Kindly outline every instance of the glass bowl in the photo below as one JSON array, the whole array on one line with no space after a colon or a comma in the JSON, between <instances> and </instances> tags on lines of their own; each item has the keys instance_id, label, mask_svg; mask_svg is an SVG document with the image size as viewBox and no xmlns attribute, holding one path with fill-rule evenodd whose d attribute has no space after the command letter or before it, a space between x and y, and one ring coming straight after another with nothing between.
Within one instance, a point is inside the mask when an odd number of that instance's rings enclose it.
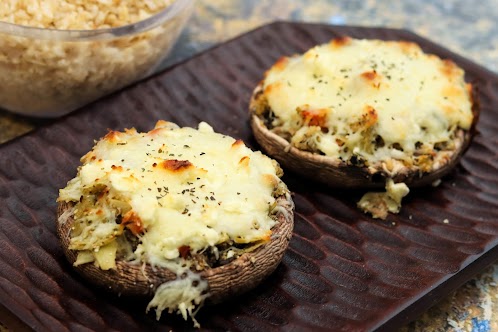
<instances>
[{"instance_id":1,"label":"glass bowl","mask_svg":"<svg viewBox=\"0 0 498 332\"><path fill-rule=\"evenodd\" d=\"M136 23L113 28L90 30L58 30L23 26L0 21L0 108L19 114L36 117L57 117L68 113L96 99L142 78L153 72L170 51L191 14L194 0L175 0L172 4L156 14Z\"/></svg>"}]
</instances>

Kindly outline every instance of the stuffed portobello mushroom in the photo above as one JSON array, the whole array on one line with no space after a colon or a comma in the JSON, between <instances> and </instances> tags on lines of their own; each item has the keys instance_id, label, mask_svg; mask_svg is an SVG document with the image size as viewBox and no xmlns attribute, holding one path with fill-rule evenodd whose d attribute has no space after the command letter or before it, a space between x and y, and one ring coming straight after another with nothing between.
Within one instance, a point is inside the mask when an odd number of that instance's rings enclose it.
<instances>
[{"instance_id":1,"label":"stuffed portobello mushroom","mask_svg":"<svg viewBox=\"0 0 498 332\"><path fill-rule=\"evenodd\" d=\"M250 104L250 121L256 139L266 152L278 161L284 168L319 181L336 188L359 189L372 189L387 188L385 193L368 193L359 203L360 208L379 218L385 218L388 212L399 212L401 198L409 192L409 188L433 184L450 171L470 144L478 116L478 107L473 86L465 81L463 70L450 60L444 60L432 54L427 54L415 43L403 41L362 40L343 37L312 48L303 54L279 59L265 74L264 78L254 90Z\"/></svg>"},{"instance_id":2,"label":"stuffed portobello mushroom","mask_svg":"<svg viewBox=\"0 0 498 332\"><path fill-rule=\"evenodd\" d=\"M96 143L92 150L83 157L76 177L69 181L66 187L60 190L57 229L66 257L78 272L95 284L122 295L150 297L150 302L146 310L155 309L158 320L163 311L180 313L186 319L191 316L196 327L195 312L205 301L216 302L253 288L275 270L282 258L292 234L293 224L293 203L287 187L280 179L282 172L277 162L258 152L253 152L241 141L216 133L207 123L200 123L198 130L186 127L180 128L171 122L159 121L154 129L145 133L139 133L134 129L128 129L123 132L111 131Z\"/></svg>"}]
</instances>

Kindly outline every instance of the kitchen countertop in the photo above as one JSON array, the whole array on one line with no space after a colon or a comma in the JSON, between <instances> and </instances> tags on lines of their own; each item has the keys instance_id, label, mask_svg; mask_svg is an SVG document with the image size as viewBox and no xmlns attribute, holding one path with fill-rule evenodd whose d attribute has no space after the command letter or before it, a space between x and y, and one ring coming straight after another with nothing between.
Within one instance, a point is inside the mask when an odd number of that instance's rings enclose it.
<instances>
[{"instance_id":1,"label":"kitchen countertop","mask_svg":"<svg viewBox=\"0 0 498 332\"><path fill-rule=\"evenodd\" d=\"M197 0L196 10L188 27L180 38L175 50L161 66L163 68L189 57L203 50L264 24L277 20L285 20L326 23L341 25L378 26L408 29L474 61L494 72L498 72L498 6L498 0L488 0L477 3L463 0L448 0L444 1L416 0L393 1L385 0L342 0L338 1L316 0L260 0L256 1L240 0ZM498 308L498 264L495 264L460 288L429 310L420 318L404 327L401 331L498 331L498 315L492 315ZM30 119L0 111L0 144L19 136L53 120Z\"/></svg>"}]
</instances>

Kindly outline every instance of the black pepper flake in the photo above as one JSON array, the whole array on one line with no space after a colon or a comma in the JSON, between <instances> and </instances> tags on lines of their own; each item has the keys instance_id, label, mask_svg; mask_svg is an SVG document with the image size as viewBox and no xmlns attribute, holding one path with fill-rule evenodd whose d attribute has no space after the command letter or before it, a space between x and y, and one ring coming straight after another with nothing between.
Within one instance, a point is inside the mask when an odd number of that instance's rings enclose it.
<instances>
[{"instance_id":1,"label":"black pepper flake","mask_svg":"<svg viewBox=\"0 0 498 332\"><path fill-rule=\"evenodd\" d=\"M215 199L215 197L213 196L211 196L209 197L211 201L214 201Z\"/></svg>"},{"instance_id":2,"label":"black pepper flake","mask_svg":"<svg viewBox=\"0 0 498 332\"><path fill-rule=\"evenodd\" d=\"M190 148L190 146L188 145L184 145L184 148Z\"/></svg>"},{"instance_id":3,"label":"black pepper flake","mask_svg":"<svg viewBox=\"0 0 498 332\"><path fill-rule=\"evenodd\" d=\"M121 143L117 143L117 145L125 145L128 143L124 142L119 142Z\"/></svg>"},{"instance_id":4,"label":"black pepper flake","mask_svg":"<svg viewBox=\"0 0 498 332\"><path fill-rule=\"evenodd\" d=\"M186 208L185 208L182 213L182 214L186 214L190 211Z\"/></svg>"},{"instance_id":5,"label":"black pepper flake","mask_svg":"<svg viewBox=\"0 0 498 332\"><path fill-rule=\"evenodd\" d=\"M204 155L205 153L206 152L201 152L200 155Z\"/></svg>"}]
</instances>

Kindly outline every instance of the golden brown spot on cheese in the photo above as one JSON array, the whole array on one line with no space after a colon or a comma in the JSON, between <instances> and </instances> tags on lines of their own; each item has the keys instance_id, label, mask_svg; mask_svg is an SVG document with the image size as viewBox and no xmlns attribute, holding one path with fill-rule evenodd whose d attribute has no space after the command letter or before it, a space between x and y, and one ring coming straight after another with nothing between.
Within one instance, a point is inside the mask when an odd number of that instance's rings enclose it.
<instances>
[{"instance_id":1,"label":"golden brown spot on cheese","mask_svg":"<svg viewBox=\"0 0 498 332\"><path fill-rule=\"evenodd\" d=\"M371 106L367 105L365 108L365 111L363 115L362 116L365 120L365 125L368 127L370 127L377 123L378 119L378 115L375 109Z\"/></svg>"},{"instance_id":2,"label":"golden brown spot on cheese","mask_svg":"<svg viewBox=\"0 0 498 332\"><path fill-rule=\"evenodd\" d=\"M458 68L455 63L452 60L446 59L442 61L442 66L441 70L443 75L449 78L455 77L458 71Z\"/></svg>"},{"instance_id":3,"label":"golden brown spot on cheese","mask_svg":"<svg viewBox=\"0 0 498 332\"><path fill-rule=\"evenodd\" d=\"M375 70L371 71L368 71L361 74L361 77L368 81L373 81L377 78L379 77L379 76Z\"/></svg>"},{"instance_id":4,"label":"golden brown spot on cheese","mask_svg":"<svg viewBox=\"0 0 498 332\"><path fill-rule=\"evenodd\" d=\"M250 159L250 157L249 156L246 156L242 157L239 161L239 165L243 166L244 167L249 167Z\"/></svg>"},{"instance_id":5,"label":"golden brown spot on cheese","mask_svg":"<svg viewBox=\"0 0 498 332\"><path fill-rule=\"evenodd\" d=\"M288 57L282 57L278 59L274 66L275 69L280 70L281 70L285 69L288 63L289 59Z\"/></svg>"},{"instance_id":6,"label":"golden brown spot on cheese","mask_svg":"<svg viewBox=\"0 0 498 332\"><path fill-rule=\"evenodd\" d=\"M154 129L160 128L163 127L168 126L168 125L170 122L163 120L158 120L155 125Z\"/></svg>"},{"instance_id":7,"label":"golden brown spot on cheese","mask_svg":"<svg viewBox=\"0 0 498 332\"><path fill-rule=\"evenodd\" d=\"M123 167L121 166L112 165L111 168L111 169L119 172L123 171Z\"/></svg>"},{"instance_id":8,"label":"golden brown spot on cheese","mask_svg":"<svg viewBox=\"0 0 498 332\"><path fill-rule=\"evenodd\" d=\"M331 40L330 45L332 46L330 47L337 48L342 47L347 45L351 43L352 39L350 37L346 36L342 36Z\"/></svg>"},{"instance_id":9,"label":"golden brown spot on cheese","mask_svg":"<svg viewBox=\"0 0 498 332\"><path fill-rule=\"evenodd\" d=\"M232 148L240 147L241 146L245 146L244 142L241 140L239 139L237 140L233 143L232 143L231 147L232 145Z\"/></svg>"},{"instance_id":10,"label":"golden brown spot on cheese","mask_svg":"<svg viewBox=\"0 0 498 332\"><path fill-rule=\"evenodd\" d=\"M276 90L280 89L282 84L279 82L275 82L277 83L270 84L265 87L264 92L265 94L269 94L275 91Z\"/></svg>"},{"instance_id":11,"label":"golden brown spot on cheese","mask_svg":"<svg viewBox=\"0 0 498 332\"><path fill-rule=\"evenodd\" d=\"M372 106L368 105L366 105L363 114L362 112L361 118L357 121L352 123L350 126L354 131L358 131L365 130L371 127L377 123L378 119L378 115L376 111Z\"/></svg>"},{"instance_id":12,"label":"golden brown spot on cheese","mask_svg":"<svg viewBox=\"0 0 498 332\"><path fill-rule=\"evenodd\" d=\"M278 180L273 175L269 174L263 174L263 179L264 183L269 184L269 185L274 187L278 184Z\"/></svg>"},{"instance_id":13,"label":"golden brown spot on cheese","mask_svg":"<svg viewBox=\"0 0 498 332\"><path fill-rule=\"evenodd\" d=\"M126 227L127 228L135 235L141 234L144 230L142 221L138 215L132 209L122 216L122 224L121 222L122 227Z\"/></svg>"},{"instance_id":14,"label":"golden brown spot on cheese","mask_svg":"<svg viewBox=\"0 0 498 332\"><path fill-rule=\"evenodd\" d=\"M305 125L310 126L317 126L322 128L326 128L326 123L328 110L326 109L318 109L316 110L301 110L300 113Z\"/></svg>"},{"instance_id":15,"label":"golden brown spot on cheese","mask_svg":"<svg viewBox=\"0 0 498 332\"><path fill-rule=\"evenodd\" d=\"M443 96L448 98L449 99L453 99L453 98L461 96L462 92L462 90L457 87L456 87L453 85L447 85L443 87L442 94Z\"/></svg>"},{"instance_id":16,"label":"golden brown spot on cheese","mask_svg":"<svg viewBox=\"0 0 498 332\"><path fill-rule=\"evenodd\" d=\"M117 142L121 133L118 131L110 130L109 128L109 132L105 135L103 139L106 140L110 142Z\"/></svg>"},{"instance_id":17,"label":"golden brown spot on cheese","mask_svg":"<svg viewBox=\"0 0 498 332\"><path fill-rule=\"evenodd\" d=\"M164 129L163 127L157 127L151 130L146 134L149 136L156 136L160 134Z\"/></svg>"},{"instance_id":18,"label":"golden brown spot on cheese","mask_svg":"<svg viewBox=\"0 0 498 332\"><path fill-rule=\"evenodd\" d=\"M379 117L376 110L372 106L368 105L366 105L360 120L353 124L359 126L355 129L358 130L367 129L371 127L375 124L376 124Z\"/></svg>"},{"instance_id":19,"label":"golden brown spot on cheese","mask_svg":"<svg viewBox=\"0 0 498 332\"><path fill-rule=\"evenodd\" d=\"M360 75L361 79L362 78L370 84L375 88L380 88L381 84L381 75L379 74L374 70L372 71L368 71L361 74Z\"/></svg>"},{"instance_id":20,"label":"golden brown spot on cheese","mask_svg":"<svg viewBox=\"0 0 498 332\"><path fill-rule=\"evenodd\" d=\"M186 160L181 160L173 159L171 160L165 160L159 164L160 167L166 170L176 172L185 170L191 167L193 167L193 165L190 161Z\"/></svg>"}]
</instances>

